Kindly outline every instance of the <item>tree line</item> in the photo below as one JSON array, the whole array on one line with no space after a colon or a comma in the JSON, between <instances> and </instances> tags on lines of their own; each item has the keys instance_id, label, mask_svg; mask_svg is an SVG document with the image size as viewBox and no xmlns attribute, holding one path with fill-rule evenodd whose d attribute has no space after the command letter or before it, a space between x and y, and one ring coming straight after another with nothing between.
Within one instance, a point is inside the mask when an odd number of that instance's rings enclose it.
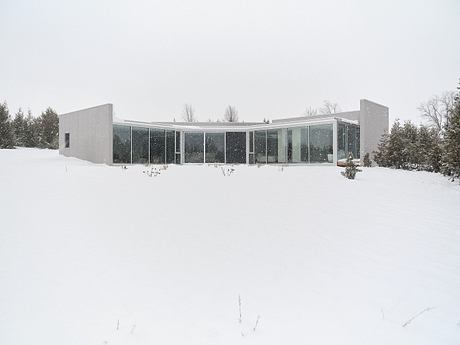
<instances>
[{"instance_id":1,"label":"tree line","mask_svg":"<svg viewBox=\"0 0 460 345\"><path fill-rule=\"evenodd\" d=\"M409 120L402 124L397 119L393 124L389 133L384 134L381 139L377 150L374 154L374 161L380 166L408 170L420 170L441 173L453 180L460 179L460 85L457 93L447 92L440 96L434 96L427 102L420 105L419 110L423 118L427 119L428 125L416 125Z\"/></svg>"},{"instance_id":2,"label":"tree line","mask_svg":"<svg viewBox=\"0 0 460 345\"><path fill-rule=\"evenodd\" d=\"M38 117L34 117L29 109L26 116L20 108L12 119L7 104L4 102L0 104L0 149L8 149L18 147L32 147L54 149L58 149L58 138L59 126L58 115L53 109L49 107Z\"/></svg>"}]
</instances>

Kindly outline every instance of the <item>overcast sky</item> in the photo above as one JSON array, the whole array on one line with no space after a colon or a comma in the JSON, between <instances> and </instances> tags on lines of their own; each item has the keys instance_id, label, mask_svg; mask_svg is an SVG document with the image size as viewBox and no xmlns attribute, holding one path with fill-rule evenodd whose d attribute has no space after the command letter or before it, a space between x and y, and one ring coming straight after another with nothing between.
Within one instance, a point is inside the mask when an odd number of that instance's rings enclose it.
<instances>
[{"instance_id":1,"label":"overcast sky","mask_svg":"<svg viewBox=\"0 0 460 345\"><path fill-rule=\"evenodd\" d=\"M230 104L236 106L241 120L251 121L301 115L308 106L319 107L324 99L339 103L342 110L359 109L359 99L364 98L389 106L391 118L409 119L420 122L417 106L432 95L455 89L460 77L460 0L362 1L325 0L309 1L234 0L156 1L36 0L0 0L0 101L6 100L12 113L19 107L32 110L35 116L49 105L61 113L105 103L113 103L116 117L152 121L179 119L185 103L192 104L199 120L222 118L225 107Z\"/></svg>"}]
</instances>

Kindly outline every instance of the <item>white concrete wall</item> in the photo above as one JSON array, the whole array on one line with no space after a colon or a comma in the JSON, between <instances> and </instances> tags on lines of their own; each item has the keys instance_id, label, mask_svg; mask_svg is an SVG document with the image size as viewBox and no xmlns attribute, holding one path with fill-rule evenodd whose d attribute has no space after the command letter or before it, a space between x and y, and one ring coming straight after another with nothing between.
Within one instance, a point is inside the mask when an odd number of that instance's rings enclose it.
<instances>
[{"instance_id":1,"label":"white concrete wall","mask_svg":"<svg viewBox=\"0 0 460 345\"><path fill-rule=\"evenodd\" d=\"M113 124L113 104L106 104L60 115L59 116L59 153L63 155L90 161L96 163L112 164L113 158L112 150ZM65 149L65 133L70 133L70 147Z\"/></svg>"},{"instance_id":2,"label":"white concrete wall","mask_svg":"<svg viewBox=\"0 0 460 345\"><path fill-rule=\"evenodd\" d=\"M361 99L360 102L360 116L359 120L360 124L360 154L361 160L363 159L365 154L368 153L373 157L373 152L376 151L381 138L384 133L388 133L389 127L389 108L385 106L375 103L365 99Z\"/></svg>"}]
</instances>

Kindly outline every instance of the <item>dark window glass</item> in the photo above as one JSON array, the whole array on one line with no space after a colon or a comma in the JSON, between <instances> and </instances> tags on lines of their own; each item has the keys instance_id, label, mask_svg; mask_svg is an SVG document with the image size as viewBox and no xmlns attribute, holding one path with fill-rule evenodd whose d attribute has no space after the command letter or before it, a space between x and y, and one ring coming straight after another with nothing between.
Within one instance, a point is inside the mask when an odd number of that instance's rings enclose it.
<instances>
[{"instance_id":1,"label":"dark window glass","mask_svg":"<svg viewBox=\"0 0 460 345\"><path fill-rule=\"evenodd\" d=\"M301 128L301 161L304 162L308 162L309 160L308 140L308 127L305 127Z\"/></svg>"},{"instance_id":2,"label":"dark window glass","mask_svg":"<svg viewBox=\"0 0 460 345\"><path fill-rule=\"evenodd\" d=\"M226 163L233 164L246 163L246 132L226 132Z\"/></svg>"},{"instance_id":3,"label":"dark window glass","mask_svg":"<svg viewBox=\"0 0 460 345\"><path fill-rule=\"evenodd\" d=\"M206 163L225 163L224 144L224 133L206 133L206 142L205 159Z\"/></svg>"},{"instance_id":4,"label":"dark window glass","mask_svg":"<svg viewBox=\"0 0 460 345\"><path fill-rule=\"evenodd\" d=\"M255 163L259 164L261 163L265 163L267 162L266 151L266 131L255 131L254 137L255 151Z\"/></svg>"},{"instance_id":5,"label":"dark window glass","mask_svg":"<svg viewBox=\"0 0 460 345\"><path fill-rule=\"evenodd\" d=\"M70 146L70 133L65 133L65 148L69 148Z\"/></svg>"},{"instance_id":6,"label":"dark window glass","mask_svg":"<svg viewBox=\"0 0 460 345\"><path fill-rule=\"evenodd\" d=\"M129 126L113 125L113 163L131 163L131 130Z\"/></svg>"},{"instance_id":7,"label":"dark window glass","mask_svg":"<svg viewBox=\"0 0 460 345\"><path fill-rule=\"evenodd\" d=\"M319 163L326 162L333 163L333 134L332 124L328 124L326 125L320 125L310 126L310 133L309 137L310 143L310 162L315 163Z\"/></svg>"},{"instance_id":8,"label":"dark window glass","mask_svg":"<svg viewBox=\"0 0 460 345\"><path fill-rule=\"evenodd\" d=\"M254 132L252 131L250 132L249 133L249 152L252 153L254 152Z\"/></svg>"},{"instance_id":9,"label":"dark window glass","mask_svg":"<svg viewBox=\"0 0 460 345\"><path fill-rule=\"evenodd\" d=\"M149 157L148 158L149 142L149 128L132 127L132 163L142 163L140 164L148 163Z\"/></svg>"},{"instance_id":10,"label":"dark window glass","mask_svg":"<svg viewBox=\"0 0 460 345\"><path fill-rule=\"evenodd\" d=\"M180 153L180 132L178 131L175 132L176 138L176 147L175 149L176 153Z\"/></svg>"},{"instance_id":11,"label":"dark window glass","mask_svg":"<svg viewBox=\"0 0 460 345\"><path fill-rule=\"evenodd\" d=\"M347 127L348 131L347 136L348 152L352 153L354 159L355 158L360 158L359 155L359 140L360 142L359 133L359 126L351 124L348 124Z\"/></svg>"},{"instance_id":12,"label":"dark window glass","mask_svg":"<svg viewBox=\"0 0 460 345\"><path fill-rule=\"evenodd\" d=\"M268 130L267 133L267 163L277 163L278 161L278 130Z\"/></svg>"},{"instance_id":13,"label":"dark window glass","mask_svg":"<svg viewBox=\"0 0 460 345\"><path fill-rule=\"evenodd\" d=\"M151 128L150 131L150 164L165 164L165 130L155 129Z\"/></svg>"},{"instance_id":14,"label":"dark window glass","mask_svg":"<svg viewBox=\"0 0 460 345\"><path fill-rule=\"evenodd\" d=\"M337 150L338 148L337 155L337 159L342 159L346 158L347 152L347 145L348 147L347 140L347 126L343 123L338 122L337 133L337 137L338 135L337 142Z\"/></svg>"},{"instance_id":15,"label":"dark window glass","mask_svg":"<svg viewBox=\"0 0 460 345\"><path fill-rule=\"evenodd\" d=\"M181 164L181 155L180 153L176 153L176 162L174 163L178 164Z\"/></svg>"},{"instance_id":16,"label":"dark window glass","mask_svg":"<svg viewBox=\"0 0 460 345\"><path fill-rule=\"evenodd\" d=\"M250 153L249 156L249 164L255 164L255 158L253 153Z\"/></svg>"},{"instance_id":17,"label":"dark window glass","mask_svg":"<svg viewBox=\"0 0 460 345\"><path fill-rule=\"evenodd\" d=\"M175 135L175 131L166 131L166 163L168 164L175 163L175 139L176 141Z\"/></svg>"},{"instance_id":18,"label":"dark window glass","mask_svg":"<svg viewBox=\"0 0 460 345\"><path fill-rule=\"evenodd\" d=\"M204 133L185 133L185 163L204 163Z\"/></svg>"}]
</instances>

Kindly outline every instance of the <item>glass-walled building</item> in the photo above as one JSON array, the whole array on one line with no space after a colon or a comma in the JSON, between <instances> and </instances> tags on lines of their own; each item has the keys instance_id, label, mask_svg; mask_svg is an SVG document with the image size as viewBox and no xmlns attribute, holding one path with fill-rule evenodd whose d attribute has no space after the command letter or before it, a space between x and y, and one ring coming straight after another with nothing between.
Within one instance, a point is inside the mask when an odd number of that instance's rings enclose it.
<instances>
[{"instance_id":1,"label":"glass-walled building","mask_svg":"<svg viewBox=\"0 0 460 345\"><path fill-rule=\"evenodd\" d=\"M130 124L129 122L113 124L113 164L312 164L328 163L332 164L338 160L346 158L349 151L355 158L359 158L359 125L352 121L334 118L321 121L297 123L275 124L242 124L234 125L214 123L181 125L171 124L169 128L160 128L153 125Z\"/></svg>"},{"instance_id":2,"label":"glass-walled building","mask_svg":"<svg viewBox=\"0 0 460 345\"><path fill-rule=\"evenodd\" d=\"M144 122L113 119L113 104L107 104L60 115L59 120L59 150L61 154L91 161L96 163L115 164L252 164L335 164L344 159L351 153L355 159L362 159L366 153L372 154L376 150L381 137L388 129L388 108L367 100L361 100L359 110L326 115L280 119L267 123L235 123L209 122L201 123L167 122Z\"/></svg>"}]
</instances>

